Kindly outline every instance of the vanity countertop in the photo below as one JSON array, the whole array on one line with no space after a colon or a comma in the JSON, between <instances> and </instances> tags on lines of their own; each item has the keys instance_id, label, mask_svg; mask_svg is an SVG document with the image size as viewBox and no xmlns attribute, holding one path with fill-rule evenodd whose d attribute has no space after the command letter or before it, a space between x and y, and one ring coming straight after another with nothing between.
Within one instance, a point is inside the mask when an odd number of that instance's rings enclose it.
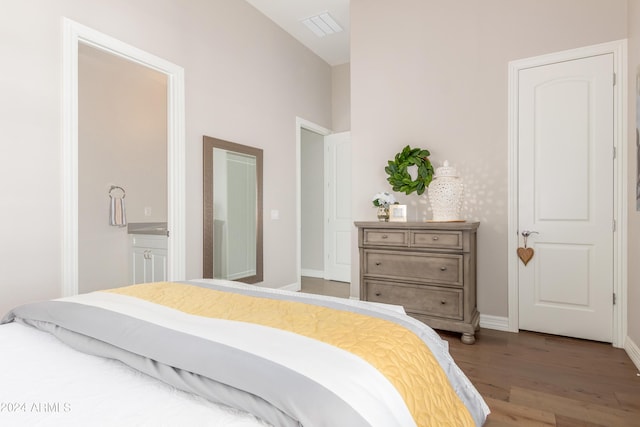
<instances>
[{"instance_id":1,"label":"vanity countertop","mask_svg":"<svg viewBox=\"0 0 640 427\"><path fill-rule=\"evenodd\" d=\"M167 222L149 222L145 223L128 223L127 228L128 234L133 234L156 235L168 235Z\"/></svg>"}]
</instances>

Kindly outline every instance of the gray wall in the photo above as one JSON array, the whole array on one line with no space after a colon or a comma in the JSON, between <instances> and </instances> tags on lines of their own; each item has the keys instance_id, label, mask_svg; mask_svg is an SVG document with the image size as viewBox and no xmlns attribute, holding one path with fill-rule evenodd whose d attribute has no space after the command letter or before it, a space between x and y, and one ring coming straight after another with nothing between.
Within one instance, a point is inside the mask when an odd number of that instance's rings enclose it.
<instances>
[{"instance_id":1,"label":"gray wall","mask_svg":"<svg viewBox=\"0 0 640 427\"><path fill-rule=\"evenodd\" d=\"M301 137L301 251L301 260L302 276L306 275L310 272L324 272L324 140L323 136L302 128Z\"/></svg>"},{"instance_id":2,"label":"gray wall","mask_svg":"<svg viewBox=\"0 0 640 427\"><path fill-rule=\"evenodd\" d=\"M186 278L202 278L202 136L206 135L264 149L264 211L280 210L280 220L271 220L265 214L264 235L264 286L278 287L296 283L296 226L295 149L296 140L295 117L300 117L327 128L331 128L331 67L246 2L234 0L191 0L187 3L177 0L114 0L107 2L29 0L3 2L0 24L2 31L0 55L3 59L3 71L0 80L0 127L3 137L0 146L0 181L6 183L0 203L0 280L0 312L30 300L59 297L62 289L62 204L61 124L62 16L68 18L183 67L185 71L186 157ZM34 244L40 254L34 269Z\"/></svg>"},{"instance_id":3,"label":"gray wall","mask_svg":"<svg viewBox=\"0 0 640 427\"><path fill-rule=\"evenodd\" d=\"M333 132L338 132L349 131L351 128L351 87L350 64L348 63L332 67L332 128Z\"/></svg>"},{"instance_id":4,"label":"gray wall","mask_svg":"<svg viewBox=\"0 0 640 427\"><path fill-rule=\"evenodd\" d=\"M455 165L464 181L467 200L463 212L465 219L481 221L478 233L478 307L482 314L506 317L508 313L507 247L508 201L507 183L508 179L507 138L508 61L620 39L627 38L627 0L551 0L529 1L495 0L486 1L464 0L455 2L402 0L391 2L363 0L351 0L351 120L353 159L353 216L355 220L375 220L370 199L373 194L389 188L384 170L385 163L407 144L428 149L437 165L446 159ZM413 195L399 198L399 202L408 205L408 219L419 220L428 217L426 196ZM358 264L353 263L351 295L357 295ZM357 259L357 242L354 237L352 245L353 259Z\"/></svg>"}]
</instances>

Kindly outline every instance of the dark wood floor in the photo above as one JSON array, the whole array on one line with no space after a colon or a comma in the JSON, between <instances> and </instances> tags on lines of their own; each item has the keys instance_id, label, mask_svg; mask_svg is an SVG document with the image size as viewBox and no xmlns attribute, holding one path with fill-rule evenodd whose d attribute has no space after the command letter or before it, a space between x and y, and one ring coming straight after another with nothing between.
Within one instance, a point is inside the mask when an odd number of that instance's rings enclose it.
<instances>
[{"instance_id":1,"label":"dark wood floor","mask_svg":"<svg viewBox=\"0 0 640 427\"><path fill-rule=\"evenodd\" d=\"M492 412L485 426L489 427L510 426L535 426L582 427L609 426L613 427L640 426L640 377L636 368L624 350L614 348L608 344L529 332L511 333L486 329L481 329L474 345L461 344L459 334L438 331L449 343L451 354L461 368L484 397ZM338 296L343 296L348 284L336 282L308 281L303 280L303 291Z\"/></svg>"}]
</instances>

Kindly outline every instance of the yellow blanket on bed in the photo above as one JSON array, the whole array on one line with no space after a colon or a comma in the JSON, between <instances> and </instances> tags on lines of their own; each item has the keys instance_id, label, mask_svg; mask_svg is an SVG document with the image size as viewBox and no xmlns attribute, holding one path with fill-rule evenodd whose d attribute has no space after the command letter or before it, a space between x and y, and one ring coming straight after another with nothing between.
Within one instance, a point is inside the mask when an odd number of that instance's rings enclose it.
<instances>
[{"instance_id":1,"label":"yellow blanket on bed","mask_svg":"<svg viewBox=\"0 0 640 427\"><path fill-rule=\"evenodd\" d=\"M449 383L446 376L428 347L412 332L392 322L360 314L297 302L249 296L228 292L223 292L180 283L161 282L128 286L107 291L139 298L195 315L253 323L289 331L330 344L359 356L382 372L400 393L418 426L474 426L472 417Z\"/></svg>"}]
</instances>

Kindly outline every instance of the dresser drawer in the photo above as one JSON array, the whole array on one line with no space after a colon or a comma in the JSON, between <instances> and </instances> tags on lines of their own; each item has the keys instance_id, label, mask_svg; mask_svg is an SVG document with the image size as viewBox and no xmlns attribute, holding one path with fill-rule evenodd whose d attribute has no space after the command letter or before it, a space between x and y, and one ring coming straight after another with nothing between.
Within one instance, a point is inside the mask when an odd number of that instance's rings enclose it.
<instances>
[{"instance_id":1,"label":"dresser drawer","mask_svg":"<svg viewBox=\"0 0 640 427\"><path fill-rule=\"evenodd\" d=\"M463 293L462 289L443 288L430 286L410 285L403 285L395 283L386 283L381 281L369 280L365 280L366 295L368 301L400 305L404 307L407 312L458 320L463 320Z\"/></svg>"},{"instance_id":2,"label":"dresser drawer","mask_svg":"<svg viewBox=\"0 0 640 427\"><path fill-rule=\"evenodd\" d=\"M359 287L361 299L374 302L401 305L409 315L434 328L461 333L461 341L465 344L473 344L476 332L479 328L479 315L476 304L476 245L478 222L430 222L384 223L368 221L357 222L360 270Z\"/></svg>"},{"instance_id":3,"label":"dresser drawer","mask_svg":"<svg viewBox=\"0 0 640 427\"><path fill-rule=\"evenodd\" d=\"M364 257L364 274L370 276L377 276L398 279L403 279L428 283L438 283L459 286L463 286L463 256L456 254L440 254L409 252L402 252L365 249L363 253Z\"/></svg>"},{"instance_id":4,"label":"dresser drawer","mask_svg":"<svg viewBox=\"0 0 640 427\"><path fill-rule=\"evenodd\" d=\"M410 236L410 247L449 249L463 250L463 237L462 232L456 231L447 232L433 231L411 231Z\"/></svg>"},{"instance_id":5,"label":"dresser drawer","mask_svg":"<svg viewBox=\"0 0 640 427\"><path fill-rule=\"evenodd\" d=\"M388 246L409 247L409 232L400 230L372 229L363 229L363 244L366 245Z\"/></svg>"}]
</instances>

